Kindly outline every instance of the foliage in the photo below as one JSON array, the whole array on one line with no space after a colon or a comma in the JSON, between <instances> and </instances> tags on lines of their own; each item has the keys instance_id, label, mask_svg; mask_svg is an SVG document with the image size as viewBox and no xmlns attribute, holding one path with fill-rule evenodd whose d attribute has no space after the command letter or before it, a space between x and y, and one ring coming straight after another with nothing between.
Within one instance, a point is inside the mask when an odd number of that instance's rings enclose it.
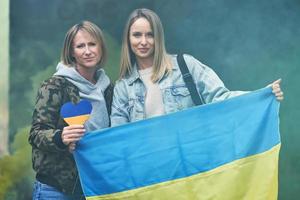
<instances>
[{"instance_id":1,"label":"foliage","mask_svg":"<svg viewBox=\"0 0 300 200\"><path fill-rule=\"evenodd\" d=\"M118 79L119 71L120 52L120 46L114 38L109 34L105 32L104 31L104 35L107 46L108 52L108 60L104 69L105 69L106 72L113 82L114 81Z\"/></svg>"},{"instance_id":2,"label":"foliage","mask_svg":"<svg viewBox=\"0 0 300 200\"><path fill-rule=\"evenodd\" d=\"M31 85L32 85L32 89L25 93L26 100L29 102L30 102L32 108L34 106L35 100L37 93L38 90L42 82L50 77L55 71L55 65L49 65L45 70L41 71L30 77Z\"/></svg>"},{"instance_id":3,"label":"foliage","mask_svg":"<svg viewBox=\"0 0 300 200\"><path fill-rule=\"evenodd\" d=\"M13 200L24 199L19 197L26 195L30 196L32 189L33 176L33 172L31 168L31 148L27 140L29 131L29 127L26 127L17 132L15 137L15 141L12 143L13 153L12 155L5 156L1 158L0 163L0 199L9 199ZM27 191L24 190L24 193L20 193L16 190L17 186L22 186L23 188L27 188Z\"/></svg>"},{"instance_id":4,"label":"foliage","mask_svg":"<svg viewBox=\"0 0 300 200\"><path fill-rule=\"evenodd\" d=\"M47 66L51 65L57 57L57 52L52 48L49 47L52 45L46 45L49 43L45 41L32 40L27 44L28 40L24 38L16 41L12 43L11 52L14 55L10 62L10 117L9 121L10 133L10 141L12 141L15 133L19 128L27 126L31 121L32 110L33 106L32 107L36 94L36 90L34 94L32 92L34 85L38 85L41 83L32 83L31 80L36 81L41 81L37 79L41 75L45 74L44 70L48 71ZM50 64L50 60L52 60Z\"/></svg>"}]
</instances>

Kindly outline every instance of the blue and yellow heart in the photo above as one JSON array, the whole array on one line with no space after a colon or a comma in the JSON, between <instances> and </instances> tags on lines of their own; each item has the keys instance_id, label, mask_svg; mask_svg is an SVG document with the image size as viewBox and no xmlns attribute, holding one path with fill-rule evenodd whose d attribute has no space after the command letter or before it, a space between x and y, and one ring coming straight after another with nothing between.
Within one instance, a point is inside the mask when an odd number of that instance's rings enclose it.
<instances>
[{"instance_id":1,"label":"blue and yellow heart","mask_svg":"<svg viewBox=\"0 0 300 200\"><path fill-rule=\"evenodd\" d=\"M75 104L71 103L73 102L68 102L64 104L63 105L61 108L60 114L65 121L68 125L83 125L88 119L92 110L92 106L91 103L87 100L81 100L79 103Z\"/></svg>"}]
</instances>

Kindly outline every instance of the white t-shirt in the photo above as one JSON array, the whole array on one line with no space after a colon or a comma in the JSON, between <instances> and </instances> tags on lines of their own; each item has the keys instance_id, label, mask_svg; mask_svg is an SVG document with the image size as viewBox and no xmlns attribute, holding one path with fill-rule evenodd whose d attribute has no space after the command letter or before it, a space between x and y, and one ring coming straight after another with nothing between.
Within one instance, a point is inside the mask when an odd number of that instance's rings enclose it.
<instances>
[{"instance_id":1,"label":"white t-shirt","mask_svg":"<svg viewBox=\"0 0 300 200\"><path fill-rule=\"evenodd\" d=\"M158 83L153 83L151 79L151 78L153 71L153 67L150 67L145 69L139 70L140 77L145 85L146 89L145 106L145 112L146 118L162 115L165 113L164 110L162 95L161 91L159 87Z\"/></svg>"}]
</instances>

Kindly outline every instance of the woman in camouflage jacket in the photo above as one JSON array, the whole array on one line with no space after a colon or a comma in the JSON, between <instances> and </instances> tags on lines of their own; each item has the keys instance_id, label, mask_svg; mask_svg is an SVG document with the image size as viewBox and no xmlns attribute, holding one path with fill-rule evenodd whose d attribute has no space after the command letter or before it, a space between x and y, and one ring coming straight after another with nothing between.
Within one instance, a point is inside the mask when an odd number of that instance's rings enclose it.
<instances>
[{"instance_id":1,"label":"woman in camouflage jacket","mask_svg":"<svg viewBox=\"0 0 300 200\"><path fill-rule=\"evenodd\" d=\"M83 22L75 25L67 32L64 43L60 62L57 67L57 72L49 79L44 81L38 92L35 108L33 113L32 126L30 132L29 141L32 146L32 156L33 168L36 172L36 180L34 186L33 199L79 199L84 198L82 192L74 159L70 149L75 149L75 142L79 140L85 132L108 127L110 125L109 118L112 96L113 86L102 68L106 58L106 50L103 35L100 29L94 24L84 20ZM60 116L60 109L63 104L70 101L75 104L82 99L86 99L91 102L93 109L89 119L84 125L72 125L68 126Z\"/></svg>"}]
</instances>

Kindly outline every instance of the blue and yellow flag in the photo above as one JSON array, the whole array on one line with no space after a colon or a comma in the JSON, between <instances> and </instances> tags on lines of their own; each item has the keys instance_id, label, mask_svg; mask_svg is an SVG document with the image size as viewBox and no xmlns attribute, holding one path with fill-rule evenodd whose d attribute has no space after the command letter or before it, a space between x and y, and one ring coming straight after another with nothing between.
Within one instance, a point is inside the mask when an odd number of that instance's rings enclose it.
<instances>
[{"instance_id":1,"label":"blue and yellow flag","mask_svg":"<svg viewBox=\"0 0 300 200\"><path fill-rule=\"evenodd\" d=\"M60 114L63 118L65 122L69 125L83 125L89 118L92 111L92 104L87 100L82 100L77 104L73 104L72 102L68 102L62 105L60 112Z\"/></svg>"},{"instance_id":2,"label":"blue and yellow flag","mask_svg":"<svg viewBox=\"0 0 300 200\"><path fill-rule=\"evenodd\" d=\"M197 107L159 117L153 118L103 130L89 133L80 141L74 154L78 168L84 193L88 200L157 200L238 200L242 199L257 200L270 200L277 199L278 183L278 160L280 145L278 112L280 106L270 88L266 88L227 100Z\"/></svg>"}]
</instances>

